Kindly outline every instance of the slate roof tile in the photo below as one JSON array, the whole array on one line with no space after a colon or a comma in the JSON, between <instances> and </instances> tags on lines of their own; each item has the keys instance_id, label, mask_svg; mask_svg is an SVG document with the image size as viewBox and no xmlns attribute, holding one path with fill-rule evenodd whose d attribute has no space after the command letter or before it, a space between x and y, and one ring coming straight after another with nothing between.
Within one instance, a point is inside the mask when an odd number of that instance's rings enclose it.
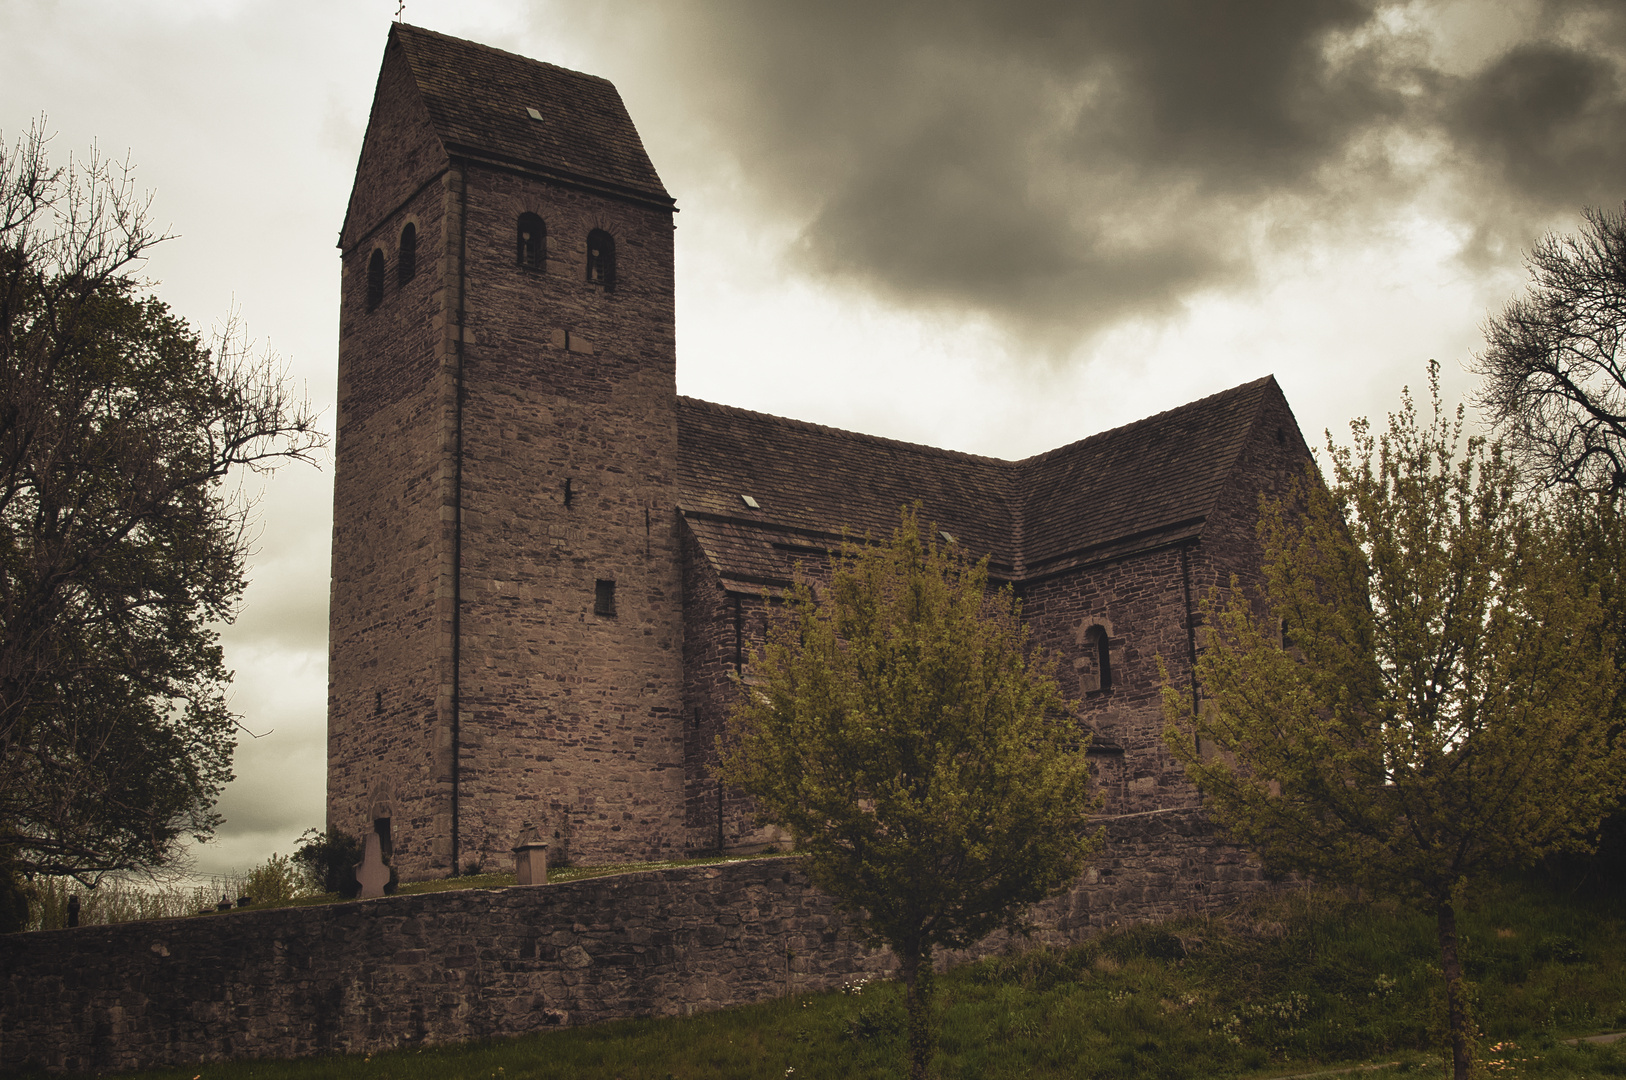
<instances>
[{"instance_id":1,"label":"slate roof tile","mask_svg":"<svg viewBox=\"0 0 1626 1080\"><path fill-rule=\"evenodd\" d=\"M1006 461L891 440L681 397L678 401L680 509L703 549L728 586L746 591L788 580L796 560L816 559L844 534L889 536L901 506L920 500L924 519L955 536L972 555L989 554L995 577L1014 578L1043 574L1068 565L1199 534L1270 395L1281 396L1274 379L1267 377L1021 461ZM760 505L754 510L741 499L748 494Z\"/></svg>"},{"instance_id":2,"label":"slate roof tile","mask_svg":"<svg viewBox=\"0 0 1626 1080\"><path fill-rule=\"evenodd\" d=\"M405 24L395 24L390 34L402 47L437 133L450 152L473 153L670 205L673 201L657 174L616 88L607 80ZM537 109L543 119L531 119L528 108Z\"/></svg>"},{"instance_id":3,"label":"slate roof tile","mask_svg":"<svg viewBox=\"0 0 1626 1080\"><path fill-rule=\"evenodd\" d=\"M795 561L838 543L844 530L855 537L891 535L901 506L921 500L924 516L978 554L992 553L994 563L1009 565L1014 555L1010 492L1012 463L876 437L682 397L678 399L680 503L697 537L724 577L784 581ZM752 510L742 499L748 494L761 508Z\"/></svg>"},{"instance_id":4,"label":"slate roof tile","mask_svg":"<svg viewBox=\"0 0 1626 1080\"><path fill-rule=\"evenodd\" d=\"M1098 549L1137 536L1156 536L1176 529L1193 535L1213 507L1270 392L1281 395L1272 378L1266 377L1018 462L1023 475L1019 489L1024 525L1023 567L1031 572L1081 549Z\"/></svg>"}]
</instances>

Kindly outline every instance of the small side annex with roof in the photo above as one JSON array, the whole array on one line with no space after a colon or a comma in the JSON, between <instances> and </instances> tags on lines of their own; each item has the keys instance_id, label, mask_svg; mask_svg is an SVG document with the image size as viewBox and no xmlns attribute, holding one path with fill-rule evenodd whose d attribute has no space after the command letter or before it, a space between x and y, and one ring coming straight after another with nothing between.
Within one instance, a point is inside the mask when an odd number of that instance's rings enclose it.
<instances>
[{"instance_id":1,"label":"small side annex with roof","mask_svg":"<svg viewBox=\"0 0 1626 1080\"><path fill-rule=\"evenodd\" d=\"M788 583L797 562L820 559L847 534L887 535L908 503L1020 593L1037 641L1060 654L1065 691L1076 697L1110 815L1194 806L1196 797L1162 747L1156 657L1186 681L1197 645L1196 602L1211 585L1258 575L1258 497L1283 492L1310 457L1279 386L1268 377L1019 462L992 459L861 435L677 395L672 241L675 209L613 85L604 80L399 23L391 28L343 230L329 694L329 827L378 832L403 881L501 865L527 825L551 842L553 860L628 861L758 847L777 839L709 775L717 735L750 650L765 628L762 592Z\"/></svg>"}]
</instances>

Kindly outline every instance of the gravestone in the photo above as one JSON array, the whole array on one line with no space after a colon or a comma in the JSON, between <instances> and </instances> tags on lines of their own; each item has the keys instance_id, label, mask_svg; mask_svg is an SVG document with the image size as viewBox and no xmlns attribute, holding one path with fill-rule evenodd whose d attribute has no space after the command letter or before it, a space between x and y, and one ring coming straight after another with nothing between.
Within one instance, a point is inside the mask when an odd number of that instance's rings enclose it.
<instances>
[{"instance_id":1,"label":"gravestone","mask_svg":"<svg viewBox=\"0 0 1626 1080\"><path fill-rule=\"evenodd\" d=\"M381 840L376 831L366 834L363 860L356 868L356 878L361 887L358 898L378 898L385 895L384 890L390 879L390 870L383 864Z\"/></svg>"},{"instance_id":2,"label":"gravestone","mask_svg":"<svg viewBox=\"0 0 1626 1080\"><path fill-rule=\"evenodd\" d=\"M517 885L536 885L545 884L547 880L547 855L548 843L540 839L534 825L527 823L516 846L512 849L514 857Z\"/></svg>"}]
</instances>

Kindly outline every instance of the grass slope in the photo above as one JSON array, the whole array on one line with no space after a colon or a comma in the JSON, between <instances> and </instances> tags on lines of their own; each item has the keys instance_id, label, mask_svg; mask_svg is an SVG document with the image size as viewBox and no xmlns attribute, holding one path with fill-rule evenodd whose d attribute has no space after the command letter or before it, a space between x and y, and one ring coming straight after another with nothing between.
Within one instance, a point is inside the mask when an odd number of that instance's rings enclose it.
<instances>
[{"instance_id":1,"label":"grass slope","mask_svg":"<svg viewBox=\"0 0 1626 1080\"><path fill-rule=\"evenodd\" d=\"M1430 920L1399 908L1324 891L1279 896L1233 914L1127 929L1064 952L1037 951L960 967L940 980L941 1048L935 1067L943 1078L1292 1076L1364 1061L1399 1063L1372 1076L1441 1074L1438 1043L1444 1005ZM809 1078L902 1076L904 1014L898 985L882 981L684 1019L629 1021L456 1046L300 1061L223 1064L141 1073L152 1080L317 1080L356 1077L384 1080L543 1080L549 1078L680 1080L720 1077ZM1487 1076L1626 1077L1626 1045L1565 1047L1563 1038L1626 1027L1626 904L1613 897L1570 896L1529 882L1502 886L1465 914L1466 957L1475 992Z\"/></svg>"}]
</instances>

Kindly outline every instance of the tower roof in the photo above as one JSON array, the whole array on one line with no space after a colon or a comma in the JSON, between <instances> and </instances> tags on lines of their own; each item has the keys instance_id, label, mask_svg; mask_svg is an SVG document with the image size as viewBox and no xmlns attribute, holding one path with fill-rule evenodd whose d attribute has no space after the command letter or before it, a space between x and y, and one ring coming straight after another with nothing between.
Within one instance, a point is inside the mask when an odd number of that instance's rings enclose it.
<instances>
[{"instance_id":1,"label":"tower roof","mask_svg":"<svg viewBox=\"0 0 1626 1080\"><path fill-rule=\"evenodd\" d=\"M390 39L401 47L435 131L449 154L479 157L671 205L674 201L661 182L615 86L608 80L409 25L394 24Z\"/></svg>"}]
</instances>

